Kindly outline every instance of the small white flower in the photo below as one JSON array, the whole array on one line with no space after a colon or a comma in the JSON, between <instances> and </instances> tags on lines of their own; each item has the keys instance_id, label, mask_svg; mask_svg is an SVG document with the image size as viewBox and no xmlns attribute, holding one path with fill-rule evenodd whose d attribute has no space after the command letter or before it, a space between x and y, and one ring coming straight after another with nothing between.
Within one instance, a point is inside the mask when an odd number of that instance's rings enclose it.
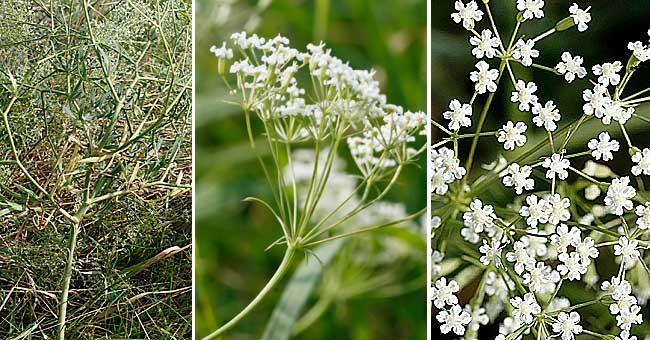
<instances>
[{"instance_id":1,"label":"small white flower","mask_svg":"<svg viewBox=\"0 0 650 340\"><path fill-rule=\"evenodd\" d=\"M474 28L475 22L480 21L483 16L483 12L478 9L477 3L473 0L464 5L461 0L455 1L455 9L459 12L451 14L451 17L455 23L462 23L465 28L469 30Z\"/></svg>"},{"instance_id":2,"label":"small white flower","mask_svg":"<svg viewBox=\"0 0 650 340\"><path fill-rule=\"evenodd\" d=\"M575 335L582 333L583 329L581 325L579 324L580 320L580 315L576 312L572 312L568 314L564 312L560 312L560 313L557 317L557 321L552 324L553 331L561 335L562 340L573 340Z\"/></svg>"},{"instance_id":3,"label":"small white flower","mask_svg":"<svg viewBox=\"0 0 650 340\"><path fill-rule=\"evenodd\" d=\"M628 49L632 51L634 56L641 62L644 62L650 60L650 46L646 47L642 42L638 41L634 42L629 42L628 45Z\"/></svg>"},{"instance_id":4,"label":"small white flower","mask_svg":"<svg viewBox=\"0 0 650 340\"><path fill-rule=\"evenodd\" d=\"M513 262L515 263L514 267L517 274L521 274L526 268L526 270L535 266L536 261L535 261L534 257L529 254L527 241L525 238L524 240L516 241L513 245L513 252L509 252L506 254L506 258L509 262Z\"/></svg>"},{"instance_id":5,"label":"small white flower","mask_svg":"<svg viewBox=\"0 0 650 340\"><path fill-rule=\"evenodd\" d=\"M650 228L650 208L647 208L649 207L643 205L639 205L638 207L637 205L635 212L638 217L639 215L639 217L636 221L638 228L642 230L645 230Z\"/></svg>"},{"instance_id":6,"label":"small white flower","mask_svg":"<svg viewBox=\"0 0 650 340\"><path fill-rule=\"evenodd\" d=\"M442 268L441 263L444 258L444 254L437 250L434 250L431 256L431 275L434 277L438 275L441 272Z\"/></svg>"},{"instance_id":7,"label":"small white flower","mask_svg":"<svg viewBox=\"0 0 650 340\"><path fill-rule=\"evenodd\" d=\"M471 320L471 317L469 313L465 311L463 311L459 305L453 305L449 311L444 310L439 313L436 318L441 324L440 329L443 334L446 334L452 331L457 335L463 335L465 332L465 325L469 324Z\"/></svg>"},{"instance_id":8,"label":"small white flower","mask_svg":"<svg viewBox=\"0 0 650 340\"><path fill-rule=\"evenodd\" d=\"M629 177L622 177L614 179L609 187L604 201L606 206L610 208L613 214L620 216L624 214L624 210L631 210L634 208L631 200L636 194L636 190L631 186L629 186Z\"/></svg>"},{"instance_id":9,"label":"small white flower","mask_svg":"<svg viewBox=\"0 0 650 340\"><path fill-rule=\"evenodd\" d=\"M636 152L632 157L632 161L637 164L633 166L631 170L632 174L636 176L640 176L641 174L646 175L650 175L650 149L645 148L640 152Z\"/></svg>"},{"instance_id":10,"label":"small white flower","mask_svg":"<svg viewBox=\"0 0 650 340\"><path fill-rule=\"evenodd\" d=\"M448 106L450 110L443 113L443 118L450 120L448 127L450 130L455 131L459 130L461 126L464 127L470 127L472 122L470 117L472 116L472 108L470 104L461 104L457 99L453 99Z\"/></svg>"},{"instance_id":11,"label":"small white flower","mask_svg":"<svg viewBox=\"0 0 650 340\"><path fill-rule=\"evenodd\" d=\"M485 230L490 230L494 228L494 219L497 218L491 205L485 205L478 199L474 199L470 204L471 212L464 212L463 217L465 226L472 228L475 233L479 233Z\"/></svg>"},{"instance_id":12,"label":"small white flower","mask_svg":"<svg viewBox=\"0 0 650 340\"><path fill-rule=\"evenodd\" d=\"M617 336L616 336L614 340L637 340L637 337L632 335L631 337L629 330L624 330Z\"/></svg>"},{"instance_id":13,"label":"small white flower","mask_svg":"<svg viewBox=\"0 0 650 340\"><path fill-rule=\"evenodd\" d=\"M617 321L617 325L623 330L629 330L633 324L640 324L644 321L641 313L640 315L640 310L641 310L640 306L636 305L631 307L628 311L623 311L616 317Z\"/></svg>"},{"instance_id":14,"label":"small white flower","mask_svg":"<svg viewBox=\"0 0 650 340\"><path fill-rule=\"evenodd\" d=\"M548 223L552 225L556 225L561 222L566 221L570 218L570 214L569 209L571 205L570 199L565 197L564 198L557 194L549 195L546 199L548 203L549 208L548 215Z\"/></svg>"},{"instance_id":15,"label":"small white flower","mask_svg":"<svg viewBox=\"0 0 650 340\"><path fill-rule=\"evenodd\" d=\"M543 106L538 103L533 103L532 111L535 116L533 118L533 122L539 127L544 127L548 131L552 132L556 130L557 126L555 122L559 121L561 118L561 116L553 101L549 101Z\"/></svg>"},{"instance_id":16,"label":"small white flower","mask_svg":"<svg viewBox=\"0 0 650 340\"><path fill-rule=\"evenodd\" d=\"M517 9L523 12L523 18L529 20L535 18L544 18L544 13L542 9L544 6L544 0L517 0Z\"/></svg>"},{"instance_id":17,"label":"small white flower","mask_svg":"<svg viewBox=\"0 0 650 340\"><path fill-rule=\"evenodd\" d=\"M516 125L511 121L508 121L502 128L499 132L498 137L498 141L504 144L504 150L514 150L515 147L520 147L525 144L527 139L524 133L527 129L527 125L523 122L517 122Z\"/></svg>"},{"instance_id":18,"label":"small white flower","mask_svg":"<svg viewBox=\"0 0 650 340\"><path fill-rule=\"evenodd\" d=\"M498 239L495 238L488 244L487 240L483 240L483 245L479 249L480 253L486 255L481 256L479 260L485 265L489 265L492 261L497 267L501 267L501 260L502 246Z\"/></svg>"},{"instance_id":19,"label":"small white flower","mask_svg":"<svg viewBox=\"0 0 650 340\"><path fill-rule=\"evenodd\" d=\"M613 315L615 315L625 311L630 311L631 307L637 304L637 300L634 296L630 295L623 295L618 299L617 299L615 303L614 303L609 306L610 312Z\"/></svg>"},{"instance_id":20,"label":"small white flower","mask_svg":"<svg viewBox=\"0 0 650 340\"><path fill-rule=\"evenodd\" d=\"M492 58L496 55L497 49L500 45L500 41L498 37L494 36L491 30L486 29L481 32L480 37L472 36L469 41L471 45L476 46L476 47L472 49L472 53L476 58L480 59L484 57Z\"/></svg>"},{"instance_id":21,"label":"small white flower","mask_svg":"<svg viewBox=\"0 0 650 340\"><path fill-rule=\"evenodd\" d=\"M558 253L566 253L568 246L575 246L581 243L581 233L578 228L574 227L569 231L568 226L562 223L557 229L555 234L551 235L551 244L556 245Z\"/></svg>"},{"instance_id":22,"label":"small white flower","mask_svg":"<svg viewBox=\"0 0 650 340\"><path fill-rule=\"evenodd\" d=\"M478 93L482 94L488 91L491 92L496 92L497 86L495 82L498 78L499 74L498 70L494 69L490 69L490 66L484 61L479 61L476 65L477 71L472 71L470 74L470 78L475 84L475 89Z\"/></svg>"},{"instance_id":23,"label":"small white flower","mask_svg":"<svg viewBox=\"0 0 650 340\"><path fill-rule=\"evenodd\" d=\"M534 186L534 180L530 178L532 172L532 168L526 165L521 168L517 163L513 163L507 167L507 175L503 177L503 182L505 186L510 187L514 186L517 194L521 194L525 190L532 190Z\"/></svg>"},{"instance_id":24,"label":"small white flower","mask_svg":"<svg viewBox=\"0 0 650 340\"><path fill-rule=\"evenodd\" d=\"M585 265L588 265L591 260L589 258L597 258L599 254L598 250L595 246L595 241L590 237L586 237L586 238L574 246L577 254L578 254Z\"/></svg>"},{"instance_id":25,"label":"small white flower","mask_svg":"<svg viewBox=\"0 0 650 340\"><path fill-rule=\"evenodd\" d=\"M601 118L604 125L609 125L612 120L616 121L624 125L632 116L635 110L633 107L625 108L622 102L618 100L613 100L606 98L603 103L602 109L600 112L596 111L596 117ZM598 116L601 114L602 118Z\"/></svg>"},{"instance_id":26,"label":"small white flower","mask_svg":"<svg viewBox=\"0 0 650 340\"><path fill-rule=\"evenodd\" d=\"M533 314L537 314L541 312L541 307L537 302L533 293L525 293L523 300L521 297L517 296L509 300L514 309L512 313L513 317L518 318L526 324L531 324L533 321Z\"/></svg>"},{"instance_id":27,"label":"small white flower","mask_svg":"<svg viewBox=\"0 0 650 340\"><path fill-rule=\"evenodd\" d=\"M605 63L601 65L597 65L593 66L592 70L595 75L600 76L597 81L601 84L605 86L612 85L618 85L620 81L620 76L618 73L622 68L622 64L620 61L616 61L613 63Z\"/></svg>"},{"instance_id":28,"label":"small white flower","mask_svg":"<svg viewBox=\"0 0 650 340\"><path fill-rule=\"evenodd\" d=\"M593 91L589 89L584 90L583 95L583 100L586 102L583 106L583 110L586 115L594 115L598 118L601 118L605 102L610 99L605 95L606 87L599 84L594 87Z\"/></svg>"},{"instance_id":29,"label":"small white flower","mask_svg":"<svg viewBox=\"0 0 650 340\"><path fill-rule=\"evenodd\" d=\"M622 256L622 260L626 265L631 266L635 264L637 259L640 255L639 251L637 250L638 246L638 241L634 240L628 240L625 236L620 236L618 244L614 245L614 254L617 256Z\"/></svg>"},{"instance_id":30,"label":"small white flower","mask_svg":"<svg viewBox=\"0 0 650 340\"><path fill-rule=\"evenodd\" d=\"M551 292L555 289L554 284L560 280L559 273L548 266L543 262L539 261L535 267L529 269L529 271L523 275L523 283L528 285L531 291L539 293Z\"/></svg>"},{"instance_id":31,"label":"small white flower","mask_svg":"<svg viewBox=\"0 0 650 340\"><path fill-rule=\"evenodd\" d=\"M526 221L528 225L532 228L536 228L539 223L547 223L550 212L550 206L548 202L544 199L539 199L535 194L529 195L526 199L527 206L522 206L519 212L522 217L527 217Z\"/></svg>"},{"instance_id":32,"label":"small white flower","mask_svg":"<svg viewBox=\"0 0 650 340\"><path fill-rule=\"evenodd\" d=\"M622 298L622 297L631 293L631 286L629 282L623 279L623 280L617 277L612 277L610 281L604 281L601 286L601 290L605 291L607 294L611 294L614 300L618 300Z\"/></svg>"},{"instance_id":33,"label":"small white flower","mask_svg":"<svg viewBox=\"0 0 650 340\"><path fill-rule=\"evenodd\" d=\"M228 48L227 47L225 42L223 42L222 46L219 48L213 45L210 49L210 52L214 54L217 58L232 59L233 57L233 53L232 49Z\"/></svg>"},{"instance_id":34,"label":"small white flower","mask_svg":"<svg viewBox=\"0 0 650 340\"><path fill-rule=\"evenodd\" d=\"M570 167L570 163L568 159L564 159L562 154L555 153L550 157L545 159L542 164L543 167L548 169L546 173L546 178L553 179L557 176L559 179L563 180L568 177L568 173L567 169Z\"/></svg>"},{"instance_id":35,"label":"small white flower","mask_svg":"<svg viewBox=\"0 0 650 340\"><path fill-rule=\"evenodd\" d=\"M587 266L581 258L578 253L574 252L570 253L562 253L557 257L562 263L557 268L560 274L567 276L569 280L580 280L581 276L587 272Z\"/></svg>"},{"instance_id":36,"label":"small white flower","mask_svg":"<svg viewBox=\"0 0 650 340\"><path fill-rule=\"evenodd\" d=\"M602 158L603 161L608 161L613 159L613 155L612 152L617 152L620 146L618 141L614 140L610 140L610 136L608 132L600 132L598 139L591 139L588 144L588 148L592 150L592 155L596 160L600 160Z\"/></svg>"},{"instance_id":37,"label":"small white flower","mask_svg":"<svg viewBox=\"0 0 650 340\"><path fill-rule=\"evenodd\" d=\"M580 9L576 3L573 3L569 10L570 13L579 32L583 32L587 30L588 26L587 25L591 20L591 14L587 12L589 11L590 7L584 10Z\"/></svg>"},{"instance_id":38,"label":"small white flower","mask_svg":"<svg viewBox=\"0 0 650 340\"><path fill-rule=\"evenodd\" d=\"M448 283L445 277L442 277L436 281L435 285L431 287L431 298L434 304L438 309L443 308L446 304L451 306L458 303L458 299L454 294L459 291L459 286L456 281L452 280Z\"/></svg>"},{"instance_id":39,"label":"small white flower","mask_svg":"<svg viewBox=\"0 0 650 340\"><path fill-rule=\"evenodd\" d=\"M570 83L575 80L576 76L579 78L584 78L587 74L586 68L582 67L583 58L579 56L572 57L569 52L564 52L561 57L562 61L557 64L556 69L557 71L565 76L565 80Z\"/></svg>"},{"instance_id":40,"label":"small white flower","mask_svg":"<svg viewBox=\"0 0 650 340\"><path fill-rule=\"evenodd\" d=\"M511 95L511 102L519 102L519 111L530 111L532 105L538 102L538 97L534 94L537 90L537 86L534 82L530 82L526 84L523 80L518 80L515 86L515 91Z\"/></svg>"},{"instance_id":41,"label":"small white flower","mask_svg":"<svg viewBox=\"0 0 650 340\"><path fill-rule=\"evenodd\" d=\"M530 39L524 42L522 39L519 39L515 45L512 53L512 57L516 59L521 61L522 65L527 67L532 65L532 59L539 57L539 51L535 49L534 50L535 44L534 40Z\"/></svg>"},{"instance_id":42,"label":"small white flower","mask_svg":"<svg viewBox=\"0 0 650 340\"><path fill-rule=\"evenodd\" d=\"M481 325L485 325L489 323L489 318L486 312L485 308L479 307L481 306L476 306L472 307L471 305L467 304L464 309L466 312L470 313L471 321L467 327L469 329L473 331L478 331Z\"/></svg>"}]
</instances>

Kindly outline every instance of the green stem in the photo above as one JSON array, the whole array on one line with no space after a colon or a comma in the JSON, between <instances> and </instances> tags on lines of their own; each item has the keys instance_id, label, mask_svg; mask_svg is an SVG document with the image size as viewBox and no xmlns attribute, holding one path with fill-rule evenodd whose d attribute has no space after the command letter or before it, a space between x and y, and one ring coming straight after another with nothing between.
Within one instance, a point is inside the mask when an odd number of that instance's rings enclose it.
<instances>
[{"instance_id":1,"label":"green stem","mask_svg":"<svg viewBox=\"0 0 650 340\"><path fill-rule=\"evenodd\" d=\"M295 250L292 245L289 245L285 253L281 263L272 277L264 287L252 301L247 306L228 322L213 332L202 339L203 340L215 339L221 336L231 329L251 312L275 286L284 276L288 270L295 254Z\"/></svg>"}]
</instances>

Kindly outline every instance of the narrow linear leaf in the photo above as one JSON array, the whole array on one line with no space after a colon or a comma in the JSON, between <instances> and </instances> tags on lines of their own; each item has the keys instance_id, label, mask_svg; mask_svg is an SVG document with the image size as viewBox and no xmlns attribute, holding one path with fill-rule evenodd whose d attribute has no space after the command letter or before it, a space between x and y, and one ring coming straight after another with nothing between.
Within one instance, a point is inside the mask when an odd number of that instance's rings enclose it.
<instances>
[{"instance_id":1,"label":"narrow linear leaf","mask_svg":"<svg viewBox=\"0 0 650 340\"><path fill-rule=\"evenodd\" d=\"M303 308L322 274L324 267L328 265L345 243L346 239L338 239L324 244L318 247L313 250L313 255L317 257L319 261L311 260L302 262L291 278L274 310L261 338L263 340L285 340L290 338L294 326L298 319Z\"/></svg>"}]
</instances>

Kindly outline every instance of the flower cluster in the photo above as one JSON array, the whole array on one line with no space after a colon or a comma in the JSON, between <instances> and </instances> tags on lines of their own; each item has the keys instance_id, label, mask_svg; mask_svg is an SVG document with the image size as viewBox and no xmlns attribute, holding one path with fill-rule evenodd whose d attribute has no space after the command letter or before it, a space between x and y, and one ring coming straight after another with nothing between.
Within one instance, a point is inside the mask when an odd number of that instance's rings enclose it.
<instances>
[{"instance_id":1,"label":"flower cluster","mask_svg":"<svg viewBox=\"0 0 650 340\"><path fill-rule=\"evenodd\" d=\"M357 165L364 176L369 176L410 161L421 152L409 146L415 141L417 134L425 134L426 116L423 112L407 112L401 107L387 103L387 99L381 92L378 81L374 79L375 71L357 70L333 55L324 43L307 45L306 53L289 47L289 40L281 35L268 39L242 32L231 35L232 44L240 51L243 58L232 62L229 72L237 78L237 89L244 109L255 113L267 126L270 137L287 144L310 141L322 141L328 139L344 138ZM234 58L234 51L224 43L221 47L213 46L210 50L219 60L220 66ZM297 76L301 70L305 71L315 85L312 90L301 87ZM219 70L225 74L225 66Z\"/></svg>"},{"instance_id":2,"label":"flower cluster","mask_svg":"<svg viewBox=\"0 0 650 340\"><path fill-rule=\"evenodd\" d=\"M650 205L642 196L643 176L650 176L650 148L636 148L625 124L636 115L637 106L650 101L650 97L641 97L650 88L627 95L626 87L640 64L650 59L650 45L639 42L630 42L631 57L628 62L610 61L590 65L579 55L566 50L557 57L557 64L551 67L537 64L540 53L537 42L574 27L579 32L586 32L592 19L591 7L583 8L574 3L567 10L565 18L539 34L522 33L527 21L544 20L544 0L517 0L516 28L509 38L499 31L489 2L458 0L451 18L470 32L471 54L479 60L468 76L474 84L474 93L468 102L455 97L442 117L444 122L431 122L447 136L433 141L430 164L432 203L432 305L442 333L453 332L467 339L476 339L481 324L501 320L498 339L518 340L528 335L539 339L556 338L572 340L582 333L601 338L633 339L634 326L643 323L641 309L650 296L650 284L644 252L650 244ZM577 111L573 108L560 108L557 101L544 99L535 81L516 76L521 67L546 70L561 83L589 87L576 89L575 96L584 100L580 117L570 122L561 112ZM512 87L509 98L522 121L508 121L495 131L484 131L484 124L492 112L489 105L505 79ZM496 161L479 167L474 165L479 141L483 138L495 138L503 147ZM616 327L607 330L583 315L590 304L606 306ZM603 282L595 262L606 263L609 259L601 254L614 254L610 265L618 267L617 275ZM594 298L570 301L566 282L580 283ZM629 151L631 168L613 171L605 163L624 156L622 150ZM475 292L464 309L454 293L464 289ZM480 95L488 96L481 110L474 108ZM459 140L471 137L467 154ZM615 127L625 139L624 143L616 139L617 133L609 127ZM485 28L479 27L485 13L489 18ZM578 144L575 135L592 137ZM470 312L482 309L487 312L476 317ZM591 125L593 129L584 129L589 120Z\"/></svg>"}]
</instances>

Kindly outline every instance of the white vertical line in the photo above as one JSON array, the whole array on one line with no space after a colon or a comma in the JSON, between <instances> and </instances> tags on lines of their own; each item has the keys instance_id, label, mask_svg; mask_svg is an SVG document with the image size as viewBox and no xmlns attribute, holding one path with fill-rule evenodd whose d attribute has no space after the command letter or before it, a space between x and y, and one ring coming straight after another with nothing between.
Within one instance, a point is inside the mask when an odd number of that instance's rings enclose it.
<instances>
[{"instance_id":1,"label":"white vertical line","mask_svg":"<svg viewBox=\"0 0 650 340\"><path fill-rule=\"evenodd\" d=\"M431 302L429 298L430 294L431 278L431 230L430 226L431 216L431 201L430 174L431 154L430 149L432 144L431 123L427 122L427 152L426 156L427 162L426 166L427 178L427 212L425 221L427 242L427 270L427 281L426 285L427 289L426 301L427 339L431 339L432 333L431 307ZM428 118L432 120L432 114L431 110L432 106L431 89L432 91L431 76L431 5L431 1L427 0L427 39L426 43L427 49L427 64L426 68L427 76L427 106Z\"/></svg>"}]
</instances>

